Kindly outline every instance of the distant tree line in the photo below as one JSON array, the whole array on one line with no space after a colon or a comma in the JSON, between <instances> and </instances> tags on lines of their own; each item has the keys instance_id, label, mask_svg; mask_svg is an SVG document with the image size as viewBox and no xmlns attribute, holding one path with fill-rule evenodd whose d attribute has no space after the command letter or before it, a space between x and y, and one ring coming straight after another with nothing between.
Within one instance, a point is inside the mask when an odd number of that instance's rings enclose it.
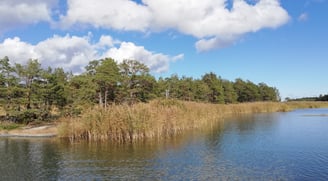
<instances>
[{"instance_id":1,"label":"distant tree line","mask_svg":"<svg viewBox=\"0 0 328 181\"><path fill-rule=\"evenodd\" d=\"M317 97L305 97L292 99L287 97L285 100L288 101L328 101L328 94L324 95L320 95Z\"/></svg>"},{"instance_id":2,"label":"distant tree line","mask_svg":"<svg viewBox=\"0 0 328 181\"><path fill-rule=\"evenodd\" d=\"M316 101L328 101L328 94L324 95L320 95L320 96L316 98Z\"/></svg>"},{"instance_id":3,"label":"distant tree line","mask_svg":"<svg viewBox=\"0 0 328 181\"><path fill-rule=\"evenodd\" d=\"M110 58L91 61L85 68L85 72L79 75L74 75L71 73L65 72L63 68L50 68L44 69L38 61L30 59L26 64L11 64L7 56L0 60L0 103L6 114L2 119L8 119L19 122L27 122L37 120L48 120L52 112L60 113L63 116L71 116L80 112L82 107L96 105L106 108L109 104L133 104L137 102L146 102L153 99L158 98L176 99L188 101L196 101L220 104L226 104L242 102L267 101L280 101L279 93L277 89L269 86L264 83L256 84L247 80L238 79L231 81L223 79L212 72L204 74L200 79L196 79L189 77L175 75L165 78L157 79L151 75L148 67L138 61L132 60L125 60L120 64Z\"/></svg>"}]
</instances>

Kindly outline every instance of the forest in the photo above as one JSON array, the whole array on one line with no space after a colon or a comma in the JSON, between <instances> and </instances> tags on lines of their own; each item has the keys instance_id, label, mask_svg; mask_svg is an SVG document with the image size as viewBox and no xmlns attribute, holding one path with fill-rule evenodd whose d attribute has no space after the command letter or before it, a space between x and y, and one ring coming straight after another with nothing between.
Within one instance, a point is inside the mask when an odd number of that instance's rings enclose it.
<instances>
[{"instance_id":1,"label":"forest","mask_svg":"<svg viewBox=\"0 0 328 181\"><path fill-rule=\"evenodd\" d=\"M197 79L191 77L181 76L175 74L165 78L161 77L157 79L151 74L149 68L145 65L135 60L124 60L120 64L111 58L90 61L83 73L76 75L70 72L65 72L63 68L43 68L37 59L29 59L26 64L12 64L8 57L3 57L0 61L0 107L4 110L0 120L8 120L20 123L29 123L33 121L44 121L52 119L56 116L75 116L81 113L85 107L96 106L105 108L110 105L116 105L123 104L132 105L139 102L147 102L154 99L176 99L186 101L191 101L218 104L225 104L249 102L264 101L280 101L279 92L275 87L271 87L264 83L256 84L248 80L243 80L239 78L233 81L226 80L212 72L204 74L201 78Z\"/></svg>"}]
</instances>

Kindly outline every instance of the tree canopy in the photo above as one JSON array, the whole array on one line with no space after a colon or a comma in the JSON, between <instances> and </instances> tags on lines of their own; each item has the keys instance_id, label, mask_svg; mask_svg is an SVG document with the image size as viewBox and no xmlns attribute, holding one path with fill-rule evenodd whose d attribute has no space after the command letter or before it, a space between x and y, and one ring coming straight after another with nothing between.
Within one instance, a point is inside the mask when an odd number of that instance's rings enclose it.
<instances>
[{"instance_id":1,"label":"tree canopy","mask_svg":"<svg viewBox=\"0 0 328 181\"><path fill-rule=\"evenodd\" d=\"M147 66L136 60L125 60L118 64L114 59L108 58L97 60L92 60L85 68L85 72L75 76L71 73L65 72L63 68L43 68L37 59L31 59L25 64L11 64L7 56L0 60L0 103L6 114L4 118L20 122L38 120L46 120L51 116L50 112L56 112L62 115L71 115L76 112L76 109L82 106L89 106L98 105L105 108L111 104L133 104L137 102L147 102L155 98L178 99L188 101L192 101L205 102L217 104L227 104L241 102L268 101L280 101L279 92L275 87L271 87L264 83L256 84L248 80L237 79L233 81L226 80L212 72L204 74L200 79L183 76L181 77L175 74L165 78L161 77L157 79L151 74ZM327 98L323 95L322 99Z\"/></svg>"}]
</instances>

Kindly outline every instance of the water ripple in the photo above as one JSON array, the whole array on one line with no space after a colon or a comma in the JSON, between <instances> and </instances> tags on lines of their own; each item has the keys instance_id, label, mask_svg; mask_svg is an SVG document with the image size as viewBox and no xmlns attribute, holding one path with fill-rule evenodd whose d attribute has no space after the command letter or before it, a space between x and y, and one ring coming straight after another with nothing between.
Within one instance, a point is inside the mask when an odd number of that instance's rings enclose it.
<instances>
[{"instance_id":1,"label":"water ripple","mask_svg":"<svg viewBox=\"0 0 328 181\"><path fill-rule=\"evenodd\" d=\"M259 114L233 118L225 121L224 125L220 124L209 131L180 137L162 142L136 144L132 145L115 145L108 143L97 143L81 142L74 144L69 144L51 140L36 140L0 138L0 180L152 180L279 180L328 180L328 137L327 133L328 127L327 117L317 116L305 117L300 115L326 114L328 109L321 109L316 111L306 110L300 110L289 113Z\"/></svg>"}]
</instances>

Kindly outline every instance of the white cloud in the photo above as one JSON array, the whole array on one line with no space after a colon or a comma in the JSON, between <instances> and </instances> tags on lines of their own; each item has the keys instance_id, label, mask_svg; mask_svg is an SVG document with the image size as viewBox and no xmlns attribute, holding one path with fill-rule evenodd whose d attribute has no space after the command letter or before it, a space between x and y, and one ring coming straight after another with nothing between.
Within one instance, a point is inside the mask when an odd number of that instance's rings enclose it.
<instances>
[{"instance_id":1,"label":"white cloud","mask_svg":"<svg viewBox=\"0 0 328 181\"><path fill-rule=\"evenodd\" d=\"M90 1L86 0L68 0L68 10L67 15L61 17L61 21L62 25L69 27L76 24L83 25L89 25L96 27L111 28L121 30L152 31L159 31L167 29L174 29L184 34L192 35L197 38L202 42L207 41L206 48L201 47L199 41L196 45L199 51L222 47L222 43L213 43L214 39L217 42L224 40L226 45L231 44L244 34L257 31L264 28L276 28L286 23L289 19L289 15L280 5L279 0L258 0L254 1L234 0L231 9L227 8L227 0L154 0L143 0L141 5L131 0L113 0L109 1L105 0ZM226 42L227 40L231 40L231 42Z\"/></svg>"},{"instance_id":2,"label":"white cloud","mask_svg":"<svg viewBox=\"0 0 328 181\"><path fill-rule=\"evenodd\" d=\"M16 27L29 24L33 24L42 21L51 21L51 9L57 5L58 0L35 0L31 1L21 0L1 0L0 5L0 33L2 33Z\"/></svg>"},{"instance_id":3,"label":"white cloud","mask_svg":"<svg viewBox=\"0 0 328 181\"><path fill-rule=\"evenodd\" d=\"M111 57L116 60L120 62L124 60L125 59L129 59L138 60L146 65L154 72L164 72L168 70L170 62L172 61L172 62L183 58L183 54L180 54L176 56L172 57L169 56L161 53L154 53L148 50L147 50L142 46L137 46L133 43L129 42L122 42L119 48L114 47L108 50L108 51L105 55L105 57Z\"/></svg>"},{"instance_id":4,"label":"white cloud","mask_svg":"<svg viewBox=\"0 0 328 181\"><path fill-rule=\"evenodd\" d=\"M33 45L20 40L18 37L5 39L0 45L0 57L8 56L12 63L18 63L23 64L30 58L39 60L44 67L62 67L67 71L71 71L74 73L81 73L90 60L100 59L106 57L111 57L121 62L124 59L133 59L141 62L148 66L152 72L162 72L168 70L170 62L172 62L183 58L182 54L173 57L160 53L154 53L141 46L138 46L131 42L120 42L109 36L102 36L97 43L91 43L90 38L91 35L81 37L68 35L64 36L58 36L56 35L52 37ZM119 45L119 48L114 46Z\"/></svg>"},{"instance_id":5,"label":"white cloud","mask_svg":"<svg viewBox=\"0 0 328 181\"><path fill-rule=\"evenodd\" d=\"M40 56L38 57L44 66L62 67L67 70L71 70L74 72L81 72L90 60L97 58L97 53L94 48L92 44L90 44L89 37L87 36L82 37L72 36L67 35L63 37L57 36L56 35L52 37L37 44L34 48L35 52Z\"/></svg>"},{"instance_id":6,"label":"white cloud","mask_svg":"<svg viewBox=\"0 0 328 181\"><path fill-rule=\"evenodd\" d=\"M8 56L10 58L15 57L15 61L12 63L21 63L25 62L30 58L34 59L38 57L38 56L34 50L34 46L28 43L24 42L21 41L20 38L16 37L12 38L11 40L11 38L5 39L0 45L0 57Z\"/></svg>"},{"instance_id":7,"label":"white cloud","mask_svg":"<svg viewBox=\"0 0 328 181\"><path fill-rule=\"evenodd\" d=\"M105 50L109 48L114 47L116 45L121 43L121 41L116 39L114 39L110 36L106 35L102 35L100 38L98 44L97 42L97 46L100 52L100 50Z\"/></svg>"},{"instance_id":8,"label":"white cloud","mask_svg":"<svg viewBox=\"0 0 328 181\"><path fill-rule=\"evenodd\" d=\"M202 39L196 42L195 46L197 50L197 51L202 52L202 51L206 51L210 50L214 48L224 48L229 46L233 44L238 37L236 35L234 36L227 36L220 38L221 37L216 37L208 39Z\"/></svg>"},{"instance_id":9,"label":"white cloud","mask_svg":"<svg viewBox=\"0 0 328 181\"><path fill-rule=\"evenodd\" d=\"M308 20L309 17L307 13L303 13L298 17L298 21L299 21L303 22Z\"/></svg>"},{"instance_id":10,"label":"white cloud","mask_svg":"<svg viewBox=\"0 0 328 181\"><path fill-rule=\"evenodd\" d=\"M173 57L172 58L173 63L174 62L179 60L184 59L184 54L179 54L177 55Z\"/></svg>"},{"instance_id":11,"label":"white cloud","mask_svg":"<svg viewBox=\"0 0 328 181\"><path fill-rule=\"evenodd\" d=\"M85 0L67 0L68 7L67 16L62 16L61 21L62 19L61 26L66 27L73 25L77 25L81 24L92 25L93 27L97 27L112 28L122 30L133 30L144 31L149 25L151 15L147 8L132 1L128 0L99 0L95 1Z\"/></svg>"},{"instance_id":12,"label":"white cloud","mask_svg":"<svg viewBox=\"0 0 328 181\"><path fill-rule=\"evenodd\" d=\"M104 47L110 47L114 46L114 41L112 37L110 36L102 35L99 40L99 43L98 43L100 47L106 46Z\"/></svg>"},{"instance_id":13,"label":"white cloud","mask_svg":"<svg viewBox=\"0 0 328 181\"><path fill-rule=\"evenodd\" d=\"M253 5L241 0L235 0L230 10L226 8L226 0L205 0L201 1L197 0L182 0L178 3L174 0L159 1L151 0L145 0L145 2L153 12L155 25L159 27L165 27L177 29L182 33L191 35L200 39L196 44L196 47L198 51L210 50L216 48L222 48L232 44L242 35L251 32L255 32L264 28L276 28L287 22L289 18L288 13L282 8L277 0L261 0ZM166 10L170 8L170 12Z\"/></svg>"},{"instance_id":14,"label":"white cloud","mask_svg":"<svg viewBox=\"0 0 328 181\"><path fill-rule=\"evenodd\" d=\"M21 0L2 0L0 3L0 34L13 28L20 26L37 23L43 21L51 22L51 25L59 25L65 28L69 28L73 26L103 28L130 31L142 31L140 32L162 31L169 29L176 30L183 34L194 36L199 40L195 45L198 51L211 50L211 49L224 47L235 42L238 38L247 33L254 32L264 28L276 28L286 23L289 19L288 13L280 6L279 0L235 0L228 2L228 0L143 0L139 3L132 0L99 0L95 1L85 0L67 0L67 12L62 12L59 16L59 22L54 23L55 16L62 10L58 9L59 5L59 0L35 0L31 1ZM304 14L299 17L299 20L306 20L308 15ZM223 47L219 40L225 42ZM231 39L231 43L226 41ZM230 4L228 9L228 3ZM205 47L202 47L203 43Z\"/></svg>"}]
</instances>

